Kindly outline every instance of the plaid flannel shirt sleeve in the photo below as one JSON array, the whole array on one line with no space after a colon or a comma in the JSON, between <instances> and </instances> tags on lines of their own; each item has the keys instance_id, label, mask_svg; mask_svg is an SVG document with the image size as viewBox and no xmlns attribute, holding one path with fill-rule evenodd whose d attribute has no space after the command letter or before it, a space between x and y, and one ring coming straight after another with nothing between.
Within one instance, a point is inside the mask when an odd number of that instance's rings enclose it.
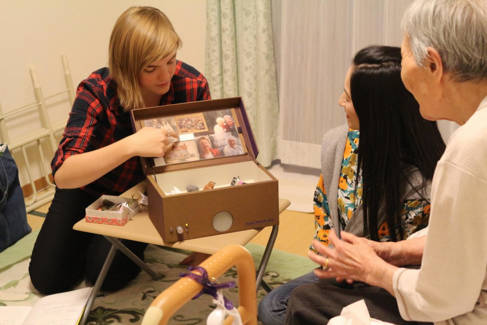
<instances>
[{"instance_id":1,"label":"plaid flannel shirt sleeve","mask_svg":"<svg viewBox=\"0 0 487 325\"><path fill-rule=\"evenodd\" d=\"M59 145L51 164L53 176L67 158L74 155L86 152L89 147L96 127L98 123L98 117L103 111L103 106L99 98L96 94L95 87L86 81L80 84L77 91L77 95L70 113L69 118Z\"/></svg>"}]
</instances>

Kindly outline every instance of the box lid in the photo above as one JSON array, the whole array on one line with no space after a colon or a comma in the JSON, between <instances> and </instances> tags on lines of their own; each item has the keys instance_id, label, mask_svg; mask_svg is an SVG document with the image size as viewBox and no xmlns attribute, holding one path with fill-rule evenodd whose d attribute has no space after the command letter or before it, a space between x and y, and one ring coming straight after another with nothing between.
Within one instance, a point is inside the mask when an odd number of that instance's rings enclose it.
<instances>
[{"instance_id":1,"label":"box lid","mask_svg":"<svg viewBox=\"0 0 487 325\"><path fill-rule=\"evenodd\" d=\"M146 126L162 128L175 131L178 135L178 141L170 152L163 158L141 158L143 168L146 174L156 174L166 171L177 170L252 160L256 159L258 152L241 97L190 102L139 109L130 110L131 121L135 132Z\"/></svg>"}]
</instances>

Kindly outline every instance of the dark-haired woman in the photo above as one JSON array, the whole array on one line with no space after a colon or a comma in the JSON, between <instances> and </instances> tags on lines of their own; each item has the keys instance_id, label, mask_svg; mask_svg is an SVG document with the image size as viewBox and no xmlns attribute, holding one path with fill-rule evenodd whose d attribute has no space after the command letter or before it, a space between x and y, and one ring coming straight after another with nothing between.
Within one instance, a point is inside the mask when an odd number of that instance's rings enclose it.
<instances>
[{"instance_id":1,"label":"dark-haired woman","mask_svg":"<svg viewBox=\"0 0 487 325\"><path fill-rule=\"evenodd\" d=\"M322 171L314 196L314 207L316 231L315 238L328 245L328 232L333 228L337 234L342 230L378 241L398 241L427 226L429 214L429 188L436 164L444 150L445 146L435 123L424 120L420 115L418 104L402 83L400 76L401 66L400 49L396 47L372 46L359 51L347 73L343 92L338 103L344 108L348 125L336 128L324 134L322 148ZM372 317L381 315L380 319L403 324L393 297L384 290L359 283L350 285L329 280L320 280L311 272L274 290L259 303L259 318L264 325L283 324L287 318L288 324L326 324L328 319L340 313L343 306L361 299L379 301L377 308L369 307ZM306 286L316 286L317 290L308 290Z\"/></svg>"}]
</instances>

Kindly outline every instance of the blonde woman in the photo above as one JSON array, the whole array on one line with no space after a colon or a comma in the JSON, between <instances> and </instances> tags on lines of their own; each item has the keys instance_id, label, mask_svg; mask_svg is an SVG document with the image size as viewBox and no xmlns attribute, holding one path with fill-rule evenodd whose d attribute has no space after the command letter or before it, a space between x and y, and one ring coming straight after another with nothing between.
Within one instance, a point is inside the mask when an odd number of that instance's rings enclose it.
<instances>
[{"instance_id":1,"label":"blonde woman","mask_svg":"<svg viewBox=\"0 0 487 325\"><path fill-rule=\"evenodd\" d=\"M158 9L150 7L132 7L123 12L116 22L111 35L109 47L109 67L97 70L81 83L61 141L52 161L52 171L57 188L54 198L36 242L33 252L29 270L33 285L44 295L69 290L84 279L89 283L95 282L110 246L103 237L72 231L73 225L84 216L84 208L102 194L118 195L144 179L144 175L138 157L162 157L172 146L164 129L146 127L133 134L129 116L130 109L206 99L211 98L206 78L192 67L176 59L177 50L181 45L181 41L168 18ZM122 254L117 253L103 285L102 290L112 291L123 287L139 273L140 269ZM142 259L146 244L126 241L126 246Z\"/></svg>"}]
</instances>

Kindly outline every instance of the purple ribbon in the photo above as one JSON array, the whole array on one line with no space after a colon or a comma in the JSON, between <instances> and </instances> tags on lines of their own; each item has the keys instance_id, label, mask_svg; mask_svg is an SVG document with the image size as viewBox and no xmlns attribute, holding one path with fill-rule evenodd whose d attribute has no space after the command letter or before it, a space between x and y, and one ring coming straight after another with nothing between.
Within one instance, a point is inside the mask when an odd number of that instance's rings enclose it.
<instances>
[{"instance_id":1,"label":"purple ribbon","mask_svg":"<svg viewBox=\"0 0 487 325\"><path fill-rule=\"evenodd\" d=\"M218 289L231 288L235 287L235 282L231 281L223 283L219 283L213 282L208 279L208 275L207 271L203 267L197 266L189 266L188 269L190 271L198 270L201 274L191 272L185 273L181 273L179 277L189 277L199 283L203 286L202 290L194 297L192 299L196 299L203 294L207 294L211 295L214 299L218 299L217 293ZM230 300L223 296L225 308L228 310L232 310L234 307Z\"/></svg>"}]
</instances>

